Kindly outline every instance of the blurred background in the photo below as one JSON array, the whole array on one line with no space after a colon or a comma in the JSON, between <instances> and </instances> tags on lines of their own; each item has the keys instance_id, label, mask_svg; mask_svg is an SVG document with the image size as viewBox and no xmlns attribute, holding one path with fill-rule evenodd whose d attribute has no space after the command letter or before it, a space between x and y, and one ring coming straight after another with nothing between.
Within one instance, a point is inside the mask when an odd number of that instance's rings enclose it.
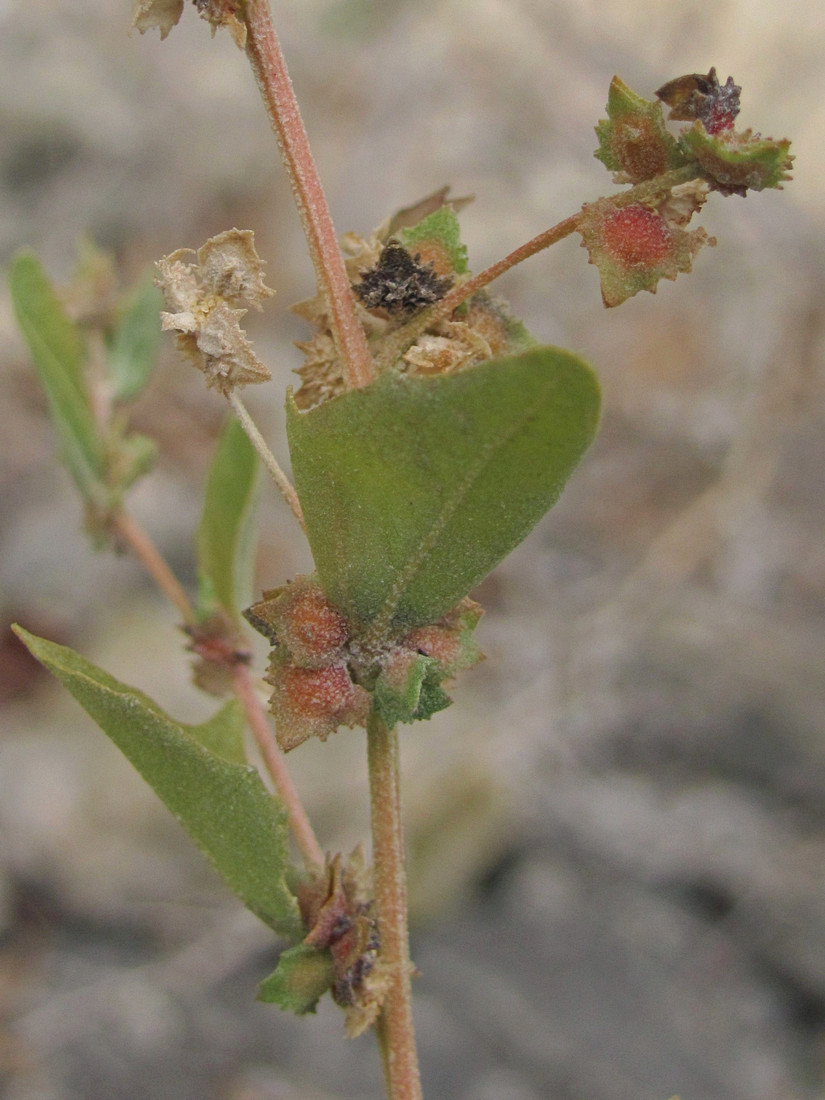
<instances>
[{"instance_id":1,"label":"blurred background","mask_svg":"<svg viewBox=\"0 0 825 1100\"><path fill-rule=\"evenodd\" d=\"M488 660L455 685L455 708L403 733L404 790L412 895L417 1019L426 1096L440 1100L800 1100L825 1097L825 568L823 376L825 309L825 12L785 0L439 0L277 0L277 21L338 230L364 230L445 183L477 199L460 216L475 271L614 186L592 153L613 72L645 97L674 76L715 67L743 86L740 125L794 141L795 177L784 191L709 200L701 222L720 244L698 256L693 273L607 312L577 236L510 273L498 287L537 338L585 354L604 381L605 417L599 438L552 513L475 594L488 611L479 632ZM0 291L0 614L0 1092L11 1100L378 1100L381 1076L371 1037L345 1042L337 1009L323 1002L316 1019L298 1020L253 1000L276 955L270 935L222 886L164 808L74 702L22 655L5 629L12 620L73 647L191 722L213 706L192 687L176 621L130 559L92 553L81 532L81 508L65 471L3 287ZM282 402L306 329L285 307L312 292L312 273L276 150L242 54L223 33L213 40L190 6L168 40L128 33L128 0L0 1L0 254L34 246L57 282L68 278L84 235L115 254L127 281L160 256L233 226L252 227L278 296L249 329L276 378L248 401L284 463ZM133 420L161 446L158 468L134 490L131 505L187 584L193 584L192 540L206 461L226 409L165 342L160 367ZM326 745L306 744L290 759L325 848L348 851L368 833L363 733L342 731ZM258 586L271 587L312 566L286 506L268 489L262 502Z\"/></svg>"}]
</instances>

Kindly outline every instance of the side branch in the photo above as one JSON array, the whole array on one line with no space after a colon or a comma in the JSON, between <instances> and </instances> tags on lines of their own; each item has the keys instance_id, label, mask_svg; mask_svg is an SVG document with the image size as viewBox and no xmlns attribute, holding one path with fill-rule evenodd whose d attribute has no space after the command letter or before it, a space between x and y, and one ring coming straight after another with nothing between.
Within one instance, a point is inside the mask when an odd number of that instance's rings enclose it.
<instances>
[{"instance_id":1,"label":"side branch","mask_svg":"<svg viewBox=\"0 0 825 1100\"><path fill-rule=\"evenodd\" d=\"M345 369L345 380L349 388L361 388L375 378L375 371L365 335L357 315L349 280L339 248L332 220L309 145L306 132L272 20L267 0L247 0L245 7L247 34L246 52L283 155L315 269L318 285L326 300L333 337Z\"/></svg>"},{"instance_id":2,"label":"side branch","mask_svg":"<svg viewBox=\"0 0 825 1100\"><path fill-rule=\"evenodd\" d=\"M236 391L232 390L228 396L229 401L250 441L261 459L279 491L300 525L305 530L304 518L296 490L283 471L263 438L257 426Z\"/></svg>"},{"instance_id":3,"label":"side branch","mask_svg":"<svg viewBox=\"0 0 825 1100\"><path fill-rule=\"evenodd\" d=\"M160 591L180 613L185 624L191 625L196 622L195 612L185 591L152 540L143 528L130 513L121 508L113 513L110 520L110 532L135 555L147 573L154 581Z\"/></svg>"}]
</instances>

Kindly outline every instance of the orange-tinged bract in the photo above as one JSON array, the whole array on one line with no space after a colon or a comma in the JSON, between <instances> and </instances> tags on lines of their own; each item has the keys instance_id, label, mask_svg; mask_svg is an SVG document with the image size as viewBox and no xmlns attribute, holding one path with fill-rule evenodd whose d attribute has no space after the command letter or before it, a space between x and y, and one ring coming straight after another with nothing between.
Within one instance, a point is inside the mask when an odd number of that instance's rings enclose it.
<instances>
[{"instance_id":1,"label":"orange-tinged bract","mask_svg":"<svg viewBox=\"0 0 825 1100\"><path fill-rule=\"evenodd\" d=\"M289 751L311 737L325 740L341 726L365 725L370 711L370 695L365 689L353 683L345 664L335 664L323 668L311 669L293 665L278 666L277 662L273 662L265 679L274 689L270 702L270 708L276 719L276 733L279 744L283 751Z\"/></svg>"},{"instance_id":2,"label":"orange-tinged bract","mask_svg":"<svg viewBox=\"0 0 825 1100\"><path fill-rule=\"evenodd\" d=\"M609 307L618 305L643 289L654 293L661 278L673 280L679 273L691 271L694 254L705 244L716 243L702 228L687 232L681 225L685 219L684 204L674 203L672 193L666 191L660 211L638 203L622 204L622 195L612 199L603 198L583 207L578 229L591 261L599 270L604 304ZM698 200L692 195L687 202L688 208Z\"/></svg>"},{"instance_id":3,"label":"orange-tinged bract","mask_svg":"<svg viewBox=\"0 0 825 1100\"><path fill-rule=\"evenodd\" d=\"M308 667L320 667L334 660L350 636L348 624L341 614L329 601L314 577L299 576L290 584L267 592L263 601L253 606L247 613L248 620L271 640L289 651L295 663Z\"/></svg>"},{"instance_id":4,"label":"orange-tinged bract","mask_svg":"<svg viewBox=\"0 0 825 1100\"><path fill-rule=\"evenodd\" d=\"M315 670L293 666L284 670L283 685L290 704L296 712L314 718L346 709L352 700L352 683L343 664Z\"/></svg>"},{"instance_id":5,"label":"orange-tinged bract","mask_svg":"<svg viewBox=\"0 0 825 1100\"><path fill-rule=\"evenodd\" d=\"M681 166L686 160L676 140L666 127L660 103L646 100L636 94L615 75L609 89L607 106L608 118L600 121L595 128L600 145L594 155L612 171L616 182L637 183L654 178L668 170Z\"/></svg>"},{"instance_id":6,"label":"orange-tinged bract","mask_svg":"<svg viewBox=\"0 0 825 1100\"><path fill-rule=\"evenodd\" d=\"M307 593L301 600L296 602L285 615L286 629L291 640L291 650L295 653L303 652L307 657L320 656L344 644L348 636L346 621L323 596L317 593Z\"/></svg>"},{"instance_id":7,"label":"orange-tinged bract","mask_svg":"<svg viewBox=\"0 0 825 1100\"><path fill-rule=\"evenodd\" d=\"M605 248L616 262L628 267L647 266L661 263L667 256L672 244L672 234L665 221L658 213L637 204L612 211L605 217L601 230L602 240Z\"/></svg>"},{"instance_id":8,"label":"orange-tinged bract","mask_svg":"<svg viewBox=\"0 0 825 1100\"><path fill-rule=\"evenodd\" d=\"M276 734L281 748L286 752L311 737L325 739L341 726L365 725L372 708L393 724L425 719L451 702L440 684L482 658L471 636L482 610L469 599L463 600L437 623L419 628L400 640L394 638L371 648L352 635L349 624L326 596L316 575L296 577L293 583L264 593L264 598L244 612L248 621L274 645L266 680L273 688L269 706L276 719Z\"/></svg>"}]
</instances>

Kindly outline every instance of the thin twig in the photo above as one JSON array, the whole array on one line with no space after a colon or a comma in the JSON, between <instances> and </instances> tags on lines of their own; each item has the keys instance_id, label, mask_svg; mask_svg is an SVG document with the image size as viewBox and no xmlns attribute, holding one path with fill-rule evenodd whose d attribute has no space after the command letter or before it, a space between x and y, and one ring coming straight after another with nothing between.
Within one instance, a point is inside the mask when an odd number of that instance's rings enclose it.
<instances>
[{"instance_id":1,"label":"thin twig","mask_svg":"<svg viewBox=\"0 0 825 1100\"><path fill-rule=\"evenodd\" d=\"M411 1000L411 964L409 950L407 892L400 799L398 740L396 728L390 729L382 719L373 715L369 719L367 731L375 890L380 942L380 959L389 972L390 982L383 1006L378 1031L390 1100L421 1100L422 1094L415 1041Z\"/></svg>"},{"instance_id":2,"label":"thin twig","mask_svg":"<svg viewBox=\"0 0 825 1100\"><path fill-rule=\"evenodd\" d=\"M196 621L194 609L185 591L149 536L130 513L120 509L113 513L109 521L110 531L130 548L161 591L177 609L188 626Z\"/></svg>"},{"instance_id":3,"label":"thin twig","mask_svg":"<svg viewBox=\"0 0 825 1100\"><path fill-rule=\"evenodd\" d=\"M290 178L296 203L308 243L319 289L326 301L333 338L344 368L344 378L348 388L359 388L371 382L376 376L364 331L358 319L349 279L339 248L329 209L311 152L302 118L271 17L268 0L246 0L244 16L247 28L246 51L280 147Z\"/></svg>"},{"instance_id":4,"label":"thin twig","mask_svg":"<svg viewBox=\"0 0 825 1100\"><path fill-rule=\"evenodd\" d=\"M303 529L305 528L301 506L296 491L269 448L251 416L235 390L228 394L228 399L250 441L251 441L278 489Z\"/></svg>"},{"instance_id":5,"label":"thin twig","mask_svg":"<svg viewBox=\"0 0 825 1100\"><path fill-rule=\"evenodd\" d=\"M581 215L578 213L567 218L539 234L478 274L450 290L434 307L434 321L448 316L462 303L513 267L570 235L577 229Z\"/></svg>"},{"instance_id":6,"label":"thin twig","mask_svg":"<svg viewBox=\"0 0 825 1100\"><path fill-rule=\"evenodd\" d=\"M308 868L324 866L324 854L318 842L287 767L282 753L273 735L271 726L255 690L248 668L238 664L233 671L233 688L244 709L247 722L279 796L286 808L291 829Z\"/></svg>"}]
</instances>

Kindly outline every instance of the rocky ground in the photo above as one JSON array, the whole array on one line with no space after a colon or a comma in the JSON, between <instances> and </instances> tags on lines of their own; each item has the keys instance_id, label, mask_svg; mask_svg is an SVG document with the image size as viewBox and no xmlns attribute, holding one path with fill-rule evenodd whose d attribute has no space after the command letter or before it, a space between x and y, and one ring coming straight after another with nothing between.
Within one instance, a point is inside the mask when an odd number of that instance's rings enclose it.
<instances>
[{"instance_id":1,"label":"rocky ground","mask_svg":"<svg viewBox=\"0 0 825 1100\"><path fill-rule=\"evenodd\" d=\"M797 173L784 192L710 201L703 223L720 241L697 259L695 273L605 313L587 256L572 239L509 276L501 289L537 336L588 355L605 382L605 419L600 437L555 510L476 594L488 611L480 635L488 660L457 685L453 709L404 734L405 794L414 916L417 1010L426 1094L437 1100L811 1100L825 1097L825 553L823 549L823 131L825 15L769 0L720 4L469 0L423 4L278 0L285 46L339 229L363 229L446 182L477 199L461 216L475 269L612 186L591 151L613 72L646 96L670 77L714 65L744 86L742 124L797 140ZM314 1020L297 1020L253 1000L276 954L267 930L237 906L159 804L97 730L5 640L0 645L0 1091L11 1100L363 1100L382 1095L371 1039L343 1040L339 1015L325 1003ZM312 275L265 122L238 51L187 13L167 42L125 35L128 2L1 4L0 250L4 261L23 243L37 247L55 277L65 277L83 233L116 252L125 274L232 225L253 226L278 294L253 334L277 381L249 401L283 457L281 403L303 329L283 307L309 293ZM209 708L190 686L175 622L128 560L92 555L79 531L80 519L2 290L0 294L0 612L72 645L190 721ZM162 367L136 418L162 445L161 465L134 493L134 508L189 583L202 472L224 409L166 347ZM295 753L295 773L327 846L348 851L367 830L362 735L345 733ZM268 587L310 567L284 506L271 495L263 503L259 585Z\"/></svg>"}]
</instances>

